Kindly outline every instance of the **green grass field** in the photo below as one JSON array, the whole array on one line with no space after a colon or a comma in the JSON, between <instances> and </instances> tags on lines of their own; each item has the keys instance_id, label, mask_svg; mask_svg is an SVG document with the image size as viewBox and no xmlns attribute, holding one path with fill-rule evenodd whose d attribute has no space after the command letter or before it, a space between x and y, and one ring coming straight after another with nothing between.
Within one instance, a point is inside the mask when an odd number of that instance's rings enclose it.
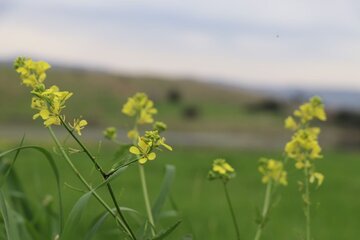
<instances>
[{"instance_id":1,"label":"green grass field","mask_svg":"<svg viewBox=\"0 0 360 240\"><path fill-rule=\"evenodd\" d=\"M176 177L171 192L172 197L178 208L180 216L168 218L161 223L166 226L180 218L184 222L169 239L180 239L188 233L193 235L195 239L206 240L234 239L234 232L229 212L225 200L221 183L217 181L211 183L205 178L213 159L219 157L225 157L236 168L237 177L229 183L229 187L236 213L239 220L242 239L253 239L255 231L255 217L256 209L262 205L263 194L265 190L260 180L260 176L257 171L257 161L261 156L279 157L279 153L274 152L210 149L175 148L174 152L161 154L157 160L146 165L146 169L151 199L155 198L163 176L165 164L172 164L176 166ZM359 223L360 202L357 194L360 189L360 177L359 173L360 163L360 152L332 152L324 149L325 158L318 161L318 167L325 175L325 181L322 187L313 193L312 197L313 229L314 239L357 239L360 234ZM271 218L265 230L263 240L300 240L304 224L304 219L300 194L297 190L297 181L300 176L293 166L293 162L289 162L287 169L289 173L289 186L278 188L277 195L278 202L272 213ZM55 182L46 162L41 155L31 150L26 150L20 156L16 165L16 170L21 179L25 189L33 201L42 201L46 194L55 194ZM143 205L141 188L138 176L137 166L133 165L127 169L125 173L115 180L114 185L121 205L138 209L141 213L146 214ZM83 188L61 157L55 157L60 170L62 182L78 188ZM97 174L83 155L72 155L77 165L87 173L87 179L94 179L94 184L99 181ZM86 230L91 218L100 213L103 209L93 200L87 211L87 218L78 225L79 234ZM80 193L62 184L65 198L65 211L67 215ZM110 219L99 233L98 240L113 236L113 226ZM105 146L100 156L102 164L107 167L113 164L108 160L113 152L109 146ZM166 210L173 209L169 203Z\"/></svg>"}]
</instances>

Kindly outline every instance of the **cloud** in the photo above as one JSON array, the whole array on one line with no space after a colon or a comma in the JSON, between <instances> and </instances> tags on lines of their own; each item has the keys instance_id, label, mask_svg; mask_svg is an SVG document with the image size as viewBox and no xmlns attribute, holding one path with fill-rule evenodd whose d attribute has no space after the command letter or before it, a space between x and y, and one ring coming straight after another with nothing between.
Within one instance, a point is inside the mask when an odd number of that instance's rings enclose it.
<instances>
[{"instance_id":1,"label":"cloud","mask_svg":"<svg viewBox=\"0 0 360 240\"><path fill-rule=\"evenodd\" d=\"M358 16L359 2L350 0L316 1L273 0L245 1L225 0L221 2L209 0L189 1L136 0L130 1L74 1L66 0L54 2L42 0L15 0L0 22L0 33L2 40L1 56L13 56L20 53L24 53L58 61L95 66L116 71L138 71L170 74L191 75L211 79L222 79L229 82L237 81L248 84L275 84L298 85L310 87L323 85L335 87L351 88L355 86L360 89L357 80L360 76L357 70L360 59L360 20Z\"/></svg>"}]
</instances>

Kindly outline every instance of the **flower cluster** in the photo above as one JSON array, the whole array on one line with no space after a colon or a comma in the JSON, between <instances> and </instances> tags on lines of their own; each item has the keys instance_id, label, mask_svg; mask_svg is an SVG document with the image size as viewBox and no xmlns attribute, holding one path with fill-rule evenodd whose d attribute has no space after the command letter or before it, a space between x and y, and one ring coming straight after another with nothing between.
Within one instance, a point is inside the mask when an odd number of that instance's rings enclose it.
<instances>
[{"instance_id":1,"label":"flower cluster","mask_svg":"<svg viewBox=\"0 0 360 240\"><path fill-rule=\"evenodd\" d=\"M147 124L152 123L154 122L153 115L157 113L157 109L155 108L154 107L154 103L148 97L145 93L137 93L132 97L128 98L128 100L124 105L121 112L128 116L132 117L136 116L136 123L139 124Z\"/></svg>"},{"instance_id":2,"label":"flower cluster","mask_svg":"<svg viewBox=\"0 0 360 240\"><path fill-rule=\"evenodd\" d=\"M225 159L214 159L212 167L208 174L208 178L211 180L220 179L226 182L232 178L234 178L236 174L234 168L228 163L227 163Z\"/></svg>"},{"instance_id":3,"label":"flower cluster","mask_svg":"<svg viewBox=\"0 0 360 240\"><path fill-rule=\"evenodd\" d=\"M154 107L154 103L148 97L145 93L136 93L133 97L129 97L127 101L122 108L122 113L130 117L135 117L135 127L129 131L127 135L130 140L136 141L139 137L139 133L137 129L137 125L150 124L154 122L153 115L157 113L157 109ZM166 129L166 125L160 122L156 122L154 125L154 129L156 129L160 132Z\"/></svg>"},{"instance_id":4,"label":"flower cluster","mask_svg":"<svg viewBox=\"0 0 360 240\"><path fill-rule=\"evenodd\" d=\"M70 127L76 132L77 132L78 135L81 135L81 130L88 124L86 120L80 119L74 119L73 125L70 124Z\"/></svg>"},{"instance_id":5,"label":"flower cluster","mask_svg":"<svg viewBox=\"0 0 360 240\"><path fill-rule=\"evenodd\" d=\"M172 147L165 143L165 138L160 136L157 130L152 130L154 131L146 131L144 136L138 138L137 146L134 146L130 147L129 151L133 154L138 156L140 165L141 164L145 164L148 160L153 160L156 158L156 154L153 150L159 150L163 149L160 147L163 147L168 150L172 152Z\"/></svg>"},{"instance_id":6,"label":"flower cluster","mask_svg":"<svg viewBox=\"0 0 360 240\"><path fill-rule=\"evenodd\" d=\"M309 169L310 182L314 182L317 181L318 185L322 184L324 177L321 173L315 171L314 160L322 158L321 152L321 148L318 141L318 137L320 133L320 128L310 126L312 120L326 121L326 114L324 109L324 105L319 97L312 97L310 101L300 106L298 110L295 110L293 116L289 116L285 121L285 127L293 131L293 135L290 141L285 145L285 152L288 157L296 161L295 166L298 169Z\"/></svg>"},{"instance_id":7,"label":"flower cluster","mask_svg":"<svg viewBox=\"0 0 360 240\"><path fill-rule=\"evenodd\" d=\"M31 108L36 110L39 112L33 115L33 119L38 119L36 118L41 117L46 127L53 125L60 125L61 123L60 116L61 118L61 112L65 107L65 102L74 94L67 91L60 91L58 87L54 85L46 89L44 82L46 78L46 72L51 66L47 63L42 61L34 62L33 59L20 57L15 60L14 65L15 69L19 74L23 84L31 88L32 97ZM74 124L73 129L80 135L80 130L88 123L84 120L74 120Z\"/></svg>"},{"instance_id":8,"label":"flower cluster","mask_svg":"<svg viewBox=\"0 0 360 240\"><path fill-rule=\"evenodd\" d=\"M262 175L262 182L265 184L271 181L273 181L276 183L286 186L287 184L287 173L284 169L283 163L282 162L277 160L271 159L262 158L261 160L260 158L260 165L258 168L259 171Z\"/></svg>"},{"instance_id":9,"label":"flower cluster","mask_svg":"<svg viewBox=\"0 0 360 240\"><path fill-rule=\"evenodd\" d=\"M23 84L34 89L38 87L43 83L46 78L46 72L51 66L47 63L43 61L41 61L35 62L30 59L24 58L25 57L20 57L15 60L14 64L15 70L19 73L22 80Z\"/></svg>"},{"instance_id":10,"label":"flower cluster","mask_svg":"<svg viewBox=\"0 0 360 240\"><path fill-rule=\"evenodd\" d=\"M156 130L160 133L166 130L167 129L167 125L163 122L157 121L153 124L153 130Z\"/></svg>"},{"instance_id":11,"label":"flower cluster","mask_svg":"<svg viewBox=\"0 0 360 240\"><path fill-rule=\"evenodd\" d=\"M165 143L165 138L159 134L167 129L166 124L158 121L154 122L153 115L157 113L157 109L154 107L154 103L150 100L146 94L142 93L137 93L132 97L128 98L128 101L123 105L122 112L126 115L135 118L135 124L134 128L129 131L127 135L129 139L133 140L134 144L129 150L132 154L137 155L140 164L145 164L149 160L154 160L156 156L155 150L162 150L162 147L172 152L172 147ZM141 136L138 130L138 125L145 124L149 124L153 122L152 130L148 131L145 131L145 135Z\"/></svg>"}]
</instances>

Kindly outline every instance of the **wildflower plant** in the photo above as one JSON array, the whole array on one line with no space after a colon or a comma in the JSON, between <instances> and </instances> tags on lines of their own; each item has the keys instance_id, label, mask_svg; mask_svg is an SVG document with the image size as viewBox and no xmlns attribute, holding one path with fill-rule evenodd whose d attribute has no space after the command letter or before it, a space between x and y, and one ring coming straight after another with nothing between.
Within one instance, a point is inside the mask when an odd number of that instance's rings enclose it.
<instances>
[{"instance_id":1,"label":"wildflower plant","mask_svg":"<svg viewBox=\"0 0 360 240\"><path fill-rule=\"evenodd\" d=\"M220 180L223 184L225 194L227 202L232 218L236 234L236 239L239 240L240 238L240 233L235 213L232 204L228 190L227 186L228 182L236 176L236 173L233 167L224 159L215 159L213 162L211 169L209 170L208 177L209 180Z\"/></svg>"},{"instance_id":2,"label":"wildflower plant","mask_svg":"<svg viewBox=\"0 0 360 240\"><path fill-rule=\"evenodd\" d=\"M54 85L48 88L45 83L46 77L46 72L51 66L47 63L42 61L36 62L29 58L20 57L15 60L14 65L16 72L18 73L23 84L31 89L30 93L32 93L31 108L36 110L37 112L33 117L33 119L41 118L44 122L43 123L50 133L61 154L77 176L89 191L89 194L93 195L97 200L108 212L112 216L120 227L120 229L126 233L126 238L137 239L121 210L111 185L107 179L114 173L112 172L108 174L99 164L97 160L94 156L74 133L81 136L81 132L88 123L88 122L80 117L73 120L73 123L66 123L63 111L65 109L67 100L74 94L68 91L60 91L59 87ZM108 204L97 192L84 177L77 168L61 143L51 128L54 125L62 125L79 145L89 158L94 165L96 169L102 177L105 182L101 185L106 185L108 192L115 207L115 212ZM59 232L59 236L62 237L62 226L60 226Z\"/></svg>"},{"instance_id":3,"label":"wildflower plant","mask_svg":"<svg viewBox=\"0 0 360 240\"><path fill-rule=\"evenodd\" d=\"M258 170L262 177L261 179L262 183L266 185L265 195L264 198L264 202L261 213L259 215L257 221L256 219L257 224L257 228L254 240L258 240L261 238L262 232L266 224L269 217L270 207L271 209L274 189L275 188L280 185L285 186L288 184L287 179L287 172L285 171L283 162L275 159L262 158L259 162Z\"/></svg>"},{"instance_id":4,"label":"wildflower plant","mask_svg":"<svg viewBox=\"0 0 360 240\"><path fill-rule=\"evenodd\" d=\"M266 184L270 182L274 182L274 183L286 186L287 184L287 173L284 169L284 165L282 161L272 159L262 158L261 160L260 158L258 170L262 176L262 183Z\"/></svg>"},{"instance_id":5,"label":"wildflower plant","mask_svg":"<svg viewBox=\"0 0 360 240\"><path fill-rule=\"evenodd\" d=\"M127 102L123 106L121 111L125 115L129 117L133 120L133 127L128 131L127 136L132 142L131 146L128 148L128 152L135 157L135 161L130 162L139 162L139 170L140 182L141 182L147 216L150 227L152 237L156 237L156 219L154 216L149 197L146 179L144 166L157 158L157 153L166 150L173 151L172 147L166 143L166 139L159 134L163 133L167 128L167 126L164 122L155 121L154 116L158 112L154 105L154 102L144 93L137 93L133 96L128 98ZM113 127L109 127L103 131L105 138L116 142L116 129ZM139 130L139 126L150 126L142 135ZM167 170L174 169L173 166L167 166Z\"/></svg>"},{"instance_id":6,"label":"wildflower plant","mask_svg":"<svg viewBox=\"0 0 360 240\"><path fill-rule=\"evenodd\" d=\"M316 164L319 159L322 159L321 150L318 139L320 132L320 128L312 126L312 124L315 120L322 121L326 121L326 114L322 100L318 97L314 97L302 105L290 116L285 121L285 127L293 132L291 139L285 146L285 153L287 157L295 161L295 168L303 172L304 176L303 180L299 181L300 189L302 193L302 197L304 204L304 210L306 221L306 226L305 230L306 240L312 240L310 220L311 222L310 209L311 204L310 195L310 184L316 184L318 188L321 186L324 180L324 175L316 170Z\"/></svg>"},{"instance_id":7,"label":"wildflower plant","mask_svg":"<svg viewBox=\"0 0 360 240\"><path fill-rule=\"evenodd\" d=\"M208 179L211 180L220 179L224 182L226 183L231 179L235 177L236 175L234 168L228 163L227 163L225 159L214 159L212 167L208 174Z\"/></svg>"},{"instance_id":8,"label":"wildflower plant","mask_svg":"<svg viewBox=\"0 0 360 240\"><path fill-rule=\"evenodd\" d=\"M112 216L116 222L116 227L120 229L121 239L162 239L173 231L180 224L180 220L166 230L156 229L155 224L159 217L161 209L170 190L169 185L175 174L175 166L166 165L166 176L160 194L151 208L147 190L145 174L143 165L149 161L154 160L157 156L155 152L166 150L172 150L172 148L160 134L168 128L164 122L154 122L154 116L157 112L153 102L143 93L139 93L128 99L122 109L123 114L134 118L134 128L128 132L128 136L132 141L132 146L126 145L128 154L124 156L120 155L120 160L115 163L112 168L108 171L100 165L100 160L92 154L79 137L84 129L89 123L80 116L68 122L64 112L68 101L74 93L67 91L61 91L59 87L55 85L48 87L46 83L47 72L51 67L48 63L41 61L36 62L29 58L20 57L15 60L14 65L16 71L19 75L23 85L29 87L32 96L31 107L35 112L33 119L41 119L56 144L58 151L66 161L78 178L88 190L78 201L71 212L68 220L64 227L60 218L59 228L50 239L74 239L76 220L80 213L79 209L84 208L89 196L93 196L106 211L102 217L94 223L92 230L88 233L86 238L90 239L107 216ZM138 212L128 208L121 208L115 192L110 182L129 166L139 162L140 176L148 218L137 231L133 230L135 224L130 224L122 211ZM84 176L74 163L71 156L82 152L87 156L102 179L102 182L95 187ZM54 168L55 176L58 174L49 152L42 148L31 146L25 146L0 154L0 157L9 153L27 148L34 148L44 153ZM120 145L117 139L117 128L108 126L103 133L104 137ZM62 126L69 134L64 141L60 141L52 129L53 126ZM82 150L65 146L66 140L70 135ZM138 125L150 125L150 128L141 135L138 129ZM104 198L98 191L105 185L107 189L108 198ZM60 209L62 217L61 192L59 189ZM2 201L2 196L0 191L0 206ZM57 177L58 188L60 189L59 181ZM110 205L106 199L111 199ZM129 160L128 155L134 158ZM151 238L148 233L151 229Z\"/></svg>"}]
</instances>

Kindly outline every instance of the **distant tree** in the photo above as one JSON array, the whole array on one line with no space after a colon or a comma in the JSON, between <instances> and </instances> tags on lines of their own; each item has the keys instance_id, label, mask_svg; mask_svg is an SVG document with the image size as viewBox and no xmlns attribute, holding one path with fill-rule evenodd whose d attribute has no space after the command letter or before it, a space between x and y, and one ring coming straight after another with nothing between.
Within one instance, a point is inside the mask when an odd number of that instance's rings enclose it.
<instances>
[{"instance_id":1,"label":"distant tree","mask_svg":"<svg viewBox=\"0 0 360 240\"><path fill-rule=\"evenodd\" d=\"M337 126L345 128L359 128L360 130L360 113L358 112L353 111L349 110L341 110L334 114L334 122Z\"/></svg>"},{"instance_id":2,"label":"distant tree","mask_svg":"<svg viewBox=\"0 0 360 240\"><path fill-rule=\"evenodd\" d=\"M200 115L200 111L198 107L194 105L190 105L185 107L184 108L182 112L182 114L185 119L192 120L197 119Z\"/></svg>"},{"instance_id":3,"label":"distant tree","mask_svg":"<svg viewBox=\"0 0 360 240\"><path fill-rule=\"evenodd\" d=\"M259 102L253 103L247 106L248 111L253 112L265 112L280 113L282 112L284 108L283 104L276 100L272 99L264 99L260 101Z\"/></svg>"},{"instance_id":4,"label":"distant tree","mask_svg":"<svg viewBox=\"0 0 360 240\"><path fill-rule=\"evenodd\" d=\"M177 89L170 89L167 94L167 101L171 103L179 103L181 101L182 97L180 91Z\"/></svg>"}]
</instances>

